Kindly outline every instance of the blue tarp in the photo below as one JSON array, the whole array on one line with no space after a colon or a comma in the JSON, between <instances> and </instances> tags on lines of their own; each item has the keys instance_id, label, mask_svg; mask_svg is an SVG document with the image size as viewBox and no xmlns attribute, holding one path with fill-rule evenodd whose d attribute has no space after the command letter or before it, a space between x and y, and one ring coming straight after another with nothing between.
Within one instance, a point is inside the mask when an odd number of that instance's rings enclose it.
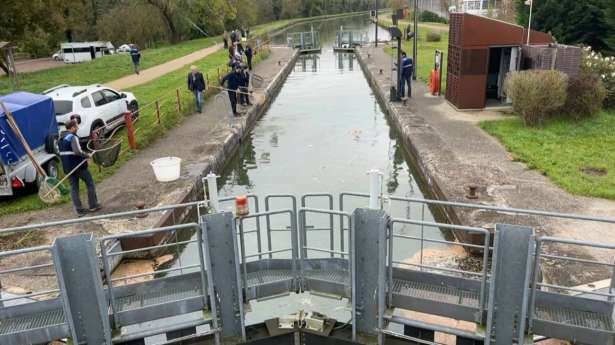
<instances>
[{"instance_id":1,"label":"blue tarp","mask_svg":"<svg viewBox=\"0 0 615 345\"><path fill-rule=\"evenodd\" d=\"M13 115L15 120L31 149L35 149L45 144L47 138L49 134L58 134L58 126L56 121L53 102L50 97L26 92L19 92L0 97L0 99ZM27 153L24 147L10 127L3 109L0 106L0 155L5 164L10 164L18 160Z\"/></svg>"}]
</instances>

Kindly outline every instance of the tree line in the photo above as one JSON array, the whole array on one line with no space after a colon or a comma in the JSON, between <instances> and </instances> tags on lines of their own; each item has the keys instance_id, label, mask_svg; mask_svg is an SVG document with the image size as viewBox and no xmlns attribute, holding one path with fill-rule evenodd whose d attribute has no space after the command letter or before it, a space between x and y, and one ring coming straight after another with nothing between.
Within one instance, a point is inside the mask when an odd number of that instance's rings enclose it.
<instances>
[{"instance_id":1,"label":"tree line","mask_svg":"<svg viewBox=\"0 0 615 345\"><path fill-rule=\"evenodd\" d=\"M219 35L226 29L245 28L276 20L367 10L373 7L373 0L35 0L12 0L3 2L2 9L3 14L0 18L0 41L10 41L17 45L19 51L35 56L45 56L58 48L61 42L98 40L111 41L116 44L135 43L142 47L151 47L164 42L174 43L184 40Z\"/></svg>"},{"instance_id":2,"label":"tree line","mask_svg":"<svg viewBox=\"0 0 615 345\"><path fill-rule=\"evenodd\" d=\"M582 44L590 46L595 50L608 54L615 54L615 0L533 0L532 29L551 33L560 43L569 44ZM525 0L514 0L518 24L527 27L529 19L529 6L525 5Z\"/></svg>"}]
</instances>

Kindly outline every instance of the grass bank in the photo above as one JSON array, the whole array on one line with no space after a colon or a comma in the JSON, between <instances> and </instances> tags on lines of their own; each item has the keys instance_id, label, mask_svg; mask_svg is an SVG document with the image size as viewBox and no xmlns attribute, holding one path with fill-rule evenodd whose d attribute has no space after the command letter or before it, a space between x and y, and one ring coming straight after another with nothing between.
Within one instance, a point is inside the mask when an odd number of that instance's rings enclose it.
<instances>
[{"instance_id":1,"label":"grass bank","mask_svg":"<svg viewBox=\"0 0 615 345\"><path fill-rule=\"evenodd\" d=\"M181 69L167 74L149 83L135 87L128 90L134 93L142 105L150 104L156 100L162 99L160 109L162 114L161 119L161 125L157 125L157 120L152 106L142 108L139 120L135 125L137 132L137 140L139 148L145 148L168 130L180 124L185 117L194 113L193 95L186 91L186 81L187 69ZM17 213L43 209L51 207L40 201L37 194L31 194L22 197L0 201L0 217ZM222 72L226 72L227 51L221 50L194 63L208 78L212 85L217 85L216 81L219 68ZM114 166L100 170L94 164L90 168L94 180L98 183L111 176L138 152L129 150L122 154ZM264 50L255 56L254 64L257 64L271 55L269 50ZM122 147L127 148L128 144L125 132L123 128L115 134L114 138L122 138ZM178 112L176 108L175 93L179 87L182 107L182 111ZM216 94L218 89L210 88L206 94L206 98ZM71 198L67 196L63 198L62 203L69 202ZM85 196L85 186L82 185L83 196Z\"/></svg>"},{"instance_id":2,"label":"grass bank","mask_svg":"<svg viewBox=\"0 0 615 345\"><path fill-rule=\"evenodd\" d=\"M512 154L514 158L525 163L531 168L539 171L546 175L555 183L571 193L585 196L615 199L615 129L615 109L608 112L603 112L595 117L576 122L565 119L556 119L549 121L541 128L532 128L524 126L520 119L508 119L482 122L480 126L487 132L500 140Z\"/></svg>"},{"instance_id":3,"label":"grass bank","mask_svg":"<svg viewBox=\"0 0 615 345\"><path fill-rule=\"evenodd\" d=\"M417 79L427 83L434 65L435 50L442 50L445 54L445 59L443 68L442 87L442 92L446 91L446 79L448 52L448 43L449 33L447 24L433 23L419 23L419 38L417 48ZM413 41L402 41L402 49L410 56L412 56L413 46ZM436 42L428 42L426 38L429 32L439 33L441 37L440 41ZM381 19L379 22L382 27L391 27L393 22L389 19ZM406 26L411 24L409 21L401 20L398 25L403 32ZM392 56L396 56L396 50L389 47L384 50Z\"/></svg>"}]
</instances>

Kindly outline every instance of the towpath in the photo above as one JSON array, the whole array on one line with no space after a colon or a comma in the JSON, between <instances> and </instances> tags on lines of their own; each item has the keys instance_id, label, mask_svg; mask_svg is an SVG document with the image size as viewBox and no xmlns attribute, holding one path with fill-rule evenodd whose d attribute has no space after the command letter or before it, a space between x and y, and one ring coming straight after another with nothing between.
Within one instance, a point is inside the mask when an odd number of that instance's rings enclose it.
<instances>
[{"instance_id":1,"label":"towpath","mask_svg":"<svg viewBox=\"0 0 615 345\"><path fill-rule=\"evenodd\" d=\"M391 69L391 58L380 48L371 47L360 50L361 58L367 66L367 74L376 84L376 92L386 98L386 104L400 124L403 139L411 152L415 153L417 166L430 182L430 189L449 201L518 208L607 217L615 215L615 202L609 200L572 195L556 185L538 171L529 169L524 163L512 160L511 156L501 144L478 126L479 121L506 117L499 112L486 111L472 112L458 112L443 98L429 95L426 85L420 81L413 84L413 97L407 104L387 102L392 79L389 73L378 73L382 69L386 71ZM534 216L517 216L510 214L459 208L455 212L462 224L492 228L499 223L533 226L538 234L601 243L615 243L615 225L597 222L565 220ZM585 265L577 267L557 263L550 266L545 273L546 280L574 286L603 279L608 272L601 270L594 271ZM588 248L558 246L555 251L565 255L598 259L603 262L611 262L613 253ZM466 197L470 185L478 186L478 200L471 200Z\"/></svg>"},{"instance_id":2,"label":"towpath","mask_svg":"<svg viewBox=\"0 0 615 345\"><path fill-rule=\"evenodd\" d=\"M222 48L222 44L218 44L202 49L181 57L141 71L138 75L136 74L129 75L113 81L106 83L110 87L121 90L147 83L164 75L182 68L185 68L185 66L202 59L216 52Z\"/></svg>"}]
</instances>

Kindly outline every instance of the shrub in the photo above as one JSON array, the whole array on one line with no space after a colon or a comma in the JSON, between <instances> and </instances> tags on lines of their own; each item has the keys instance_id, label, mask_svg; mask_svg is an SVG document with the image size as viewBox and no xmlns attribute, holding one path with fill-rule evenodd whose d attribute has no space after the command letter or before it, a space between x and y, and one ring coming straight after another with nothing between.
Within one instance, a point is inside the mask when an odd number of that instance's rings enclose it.
<instances>
[{"instance_id":1,"label":"shrub","mask_svg":"<svg viewBox=\"0 0 615 345\"><path fill-rule=\"evenodd\" d=\"M600 78L606 90L606 96L604 102L604 106L608 108L615 108L615 57L612 56L608 57L603 56L601 53L597 53L591 50L591 47L585 47L583 50L582 70L593 74Z\"/></svg>"},{"instance_id":2,"label":"shrub","mask_svg":"<svg viewBox=\"0 0 615 345\"><path fill-rule=\"evenodd\" d=\"M446 24L447 22L446 18L444 18L433 12L425 10L420 13L420 21L425 22L431 22L442 23Z\"/></svg>"},{"instance_id":3,"label":"shrub","mask_svg":"<svg viewBox=\"0 0 615 345\"><path fill-rule=\"evenodd\" d=\"M606 96L606 90L601 80L596 75L586 72L582 72L577 76L569 78L567 89L567 97L565 105L563 109L566 115L576 120L592 116L598 113L602 108L603 103Z\"/></svg>"},{"instance_id":4,"label":"shrub","mask_svg":"<svg viewBox=\"0 0 615 345\"><path fill-rule=\"evenodd\" d=\"M563 72L548 70L527 70L529 71L511 72L508 76L505 83L506 94L512 98L514 112L523 119L524 123L529 126L540 126L544 121L562 108L566 101L566 92L568 81L568 77Z\"/></svg>"},{"instance_id":5,"label":"shrub","mask_svg":"<svg viewBox=\"0 0 615 345\"><path fill-rule=\"evenodd\" d=\"M426 35L426 42L440 42L441 40L441 34L437 32L428 31Z\"/></svg>"}]
</instances>

